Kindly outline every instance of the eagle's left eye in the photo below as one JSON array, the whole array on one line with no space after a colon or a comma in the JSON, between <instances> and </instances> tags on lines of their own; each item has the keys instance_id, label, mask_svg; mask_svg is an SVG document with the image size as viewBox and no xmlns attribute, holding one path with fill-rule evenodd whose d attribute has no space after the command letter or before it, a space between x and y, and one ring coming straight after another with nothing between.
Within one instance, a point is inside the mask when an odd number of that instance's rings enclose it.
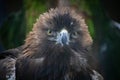
<instances>
[{"instance_id":1,"label":"eagle's left eye","mask_svg":"<svg viewBox=\"0 0 120 80\"><path fill-rule=\"evenodd\" d=\"M70 35L74 38L77 38L78 37L78 33L76 32L74 32Z\"/></svg>"}]
</instances>

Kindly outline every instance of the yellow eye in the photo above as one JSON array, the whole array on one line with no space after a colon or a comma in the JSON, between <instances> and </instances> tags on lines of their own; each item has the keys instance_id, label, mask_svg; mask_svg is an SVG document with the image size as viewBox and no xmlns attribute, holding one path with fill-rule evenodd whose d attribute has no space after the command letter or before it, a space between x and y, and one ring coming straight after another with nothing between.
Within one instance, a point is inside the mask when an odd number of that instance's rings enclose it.
<instances>
[{"instance_id":1,"label":"yellow eye","mask_svg":"<svg viewBox=\"0 0 120 80\"><path fill-rule=\"evenodd\" d=\"M52 31L49 29L47 32L48 35L52 35Z\"/></svg>"},{"instance_id":2,"label":"yellow eye","mask_svg":"<svg viewBox=\"0 0 120 80\"><path fill-rule=\"evenodd\" d=\"M77 38L78 37L78 33L77 32L73 32L72 35L73 38Z\"/></svg>"}]
</instances>

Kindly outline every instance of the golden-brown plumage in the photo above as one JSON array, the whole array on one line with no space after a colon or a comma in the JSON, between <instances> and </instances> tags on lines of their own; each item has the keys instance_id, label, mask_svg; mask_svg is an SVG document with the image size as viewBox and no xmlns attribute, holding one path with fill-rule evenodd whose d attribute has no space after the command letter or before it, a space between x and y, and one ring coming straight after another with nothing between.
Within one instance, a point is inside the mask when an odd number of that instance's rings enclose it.
<instances>
[{"instance_id":1,"label":"golden-brown plumage","mask_svg":"<svg viewBox=\"0 0 120 80\"><path fill-rule=\"evenodd\" d=\"M47 12L41 15L40 16L37 20L33 27L32 31L29 33L21 50L19 51L20 55L15 56L15 66L15 71L16 76L13 76L18 80L103 80L102 76L96 71L96 60L95 62L94 57L88 48L92 45L92 40L88 30L88 28L84 20L80 14L78 14L73 10L67 7L58 7L60 8L51 9ZM0 63L4 64L3 63L2 60L1 59ZM3 59L3 60L7 59L4 57L6 59Z\"/></svg>"},{"instance_id":2,"label":"golden-brown plumage","mask_svg":"<svg viewBox=\"0 0 120 80\"><path fill-rule=\"evenodd\" d=\"M77 13L73 10L72 10L67 7L65 8L61 8L51 9L47 12L41 15L40 16L37 20L35 24L34 25L34 26L32 30L27 37L27 39L25 41L25 46L33 46L31 47L27 47L29 48L25 49L25 53L26 55L30 55L32 54L32 50L34 55L34 50L36 51L36 49L35 45L36 46L37 46L43 43L40 41L46 37L46 36L42 30L45 28L49 28L50 27L52 28L54 26L54 22L51 21L51 23L46 22L53 19L52 18L57 16L69 13L72 18L77 19L75 20L79 23L77 24L80 25L78 28L82 33L83 34L82 38L80 38L83 47L87 47L91 46L92 43L92 39L90 35L88 30L88 26L86 25L84 20L80 14L75 14ZM35 47L35 48L32 48L34 47ZM32 49L29 49L30 48Z\"/></svg>"}]
</instances>

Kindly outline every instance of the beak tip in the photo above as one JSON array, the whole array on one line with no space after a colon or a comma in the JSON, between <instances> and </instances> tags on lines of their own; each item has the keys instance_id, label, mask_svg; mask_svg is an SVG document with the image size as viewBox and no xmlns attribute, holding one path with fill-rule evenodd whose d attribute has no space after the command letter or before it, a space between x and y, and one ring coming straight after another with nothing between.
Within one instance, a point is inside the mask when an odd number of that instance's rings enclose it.
<instances>
[{"instance_id":1,"label":"beak tip","mask_svg":"<svg viewBox=\"0 0 120 80\"><path fill-rule=\"evenodd\" d=\"M63 29L58 35L57 38L57 43L59 43L63 46L64 45L69 45L69 34L67 30Z\"/></svg>"}]
</instances>

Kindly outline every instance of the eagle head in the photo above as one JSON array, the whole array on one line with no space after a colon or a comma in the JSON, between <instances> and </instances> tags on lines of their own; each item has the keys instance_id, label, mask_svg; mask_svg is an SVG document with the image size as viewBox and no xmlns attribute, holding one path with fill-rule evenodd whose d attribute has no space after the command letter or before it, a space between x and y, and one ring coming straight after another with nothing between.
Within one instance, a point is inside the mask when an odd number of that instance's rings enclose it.
<instances>
[{"instance_id":1,"label":"eagle head","mask_svg":"<svg viewBox=\"0 0 120 80\"><path fill-rule=\"evenodd\" d=\"M27 48L29 45L29 50L27 52L33 53L32 52L34 48L36 52L37 51L39 45L39 49L42 49L42 52L44 48L51 49L53 49L57 47L57 51L58 50L65 48L65 47L73 49L84 48L85 48L91 45L92 41L91 37L89 33L87 25L86 25L84 20L81 15L82 14L77 14L75 11L68 8L58 8L54 9L51 9L47 12L41 15L40 16L37 20L37 21L34 25L33 29L28 36L26 40L26 44ZM37 46L37 50L36 48ZM26 54L26 51L25 52Z\"/></svg>"}]
</instances>

